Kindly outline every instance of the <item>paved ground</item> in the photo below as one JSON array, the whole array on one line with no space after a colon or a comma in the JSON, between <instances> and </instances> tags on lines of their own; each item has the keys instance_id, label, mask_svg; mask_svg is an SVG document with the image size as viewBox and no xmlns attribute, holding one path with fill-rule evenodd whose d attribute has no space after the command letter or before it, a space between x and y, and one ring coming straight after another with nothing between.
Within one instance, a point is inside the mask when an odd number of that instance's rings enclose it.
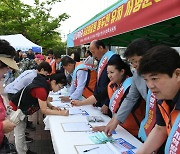
<instances>
[{"instance_id":1,"label":"paved ground","mask_svg":"<svg viewBox=\"0 0 180 154\"><path fill-rule=\"evenodd\" d=\"M39 154L54 154L54 153L51 140L50 132L44 130L44 125L42 120L43 118L42 114L39 111L39 126L37 123L37 115L36 113L29 118L31 122L32 121L34 122L32 123L36 126L36 130L34 131L27 131L30 133L29 136L30 137L34 139L35 140L31 143L28 143L28 146L30 149L31 150L38 153ZM14 133L12 132L6 136L8 137L11 143L14 143ZM2 89L3 82L1 79L0 84L0 92L2 95L3 91L3 87ZM3 93L3 95L7 101L7 99L6 95L4 95Z\"/></svg>"}]
</instances>

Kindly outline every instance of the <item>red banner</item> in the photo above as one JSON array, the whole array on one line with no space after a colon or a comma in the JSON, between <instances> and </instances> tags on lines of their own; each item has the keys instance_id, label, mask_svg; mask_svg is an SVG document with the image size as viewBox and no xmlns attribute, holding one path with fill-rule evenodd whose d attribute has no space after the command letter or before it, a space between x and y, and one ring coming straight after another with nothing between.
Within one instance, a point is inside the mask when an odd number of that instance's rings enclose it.
<instances>
[{"instance_id":1,"label":"red banner","mask_svg":"<svg viewBox=\"0 0 180 154\"><path fill-rule=\"evenodd\" d=\"M75 33L74 34L74 45L76 46L88 43L92 41L92 40L103 39L107 38L140 28L160 22L180 15L180 1L178 0L128 0L127 3L122 4L122 2L113 10L107 13L102 17L85 27L85 28L81 29Z\"/></svg>"}]
</instances>

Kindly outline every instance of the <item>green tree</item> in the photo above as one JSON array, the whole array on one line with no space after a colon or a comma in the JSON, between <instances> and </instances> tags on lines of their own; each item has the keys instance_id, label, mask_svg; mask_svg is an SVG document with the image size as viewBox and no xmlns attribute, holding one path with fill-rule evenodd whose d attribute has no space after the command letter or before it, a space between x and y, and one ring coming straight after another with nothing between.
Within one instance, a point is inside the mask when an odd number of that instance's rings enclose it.
<instances>
[{"instance_id":1,"label":"green tree","mask_svg":"<svg viewBox=\"0 0 180 154\"><path fill-rule=\"evenodd\" d=\"M22 34L30 40L37 44L42 46L45 51L49 49L50 48L54 50L59 51L64 54L66 45L61 39L60 36L60 32L58 32L57 28L61 26L60 22L64 21L70 17L65 13L62 14L57 17L52 17L50 14L53 5L58 2L61 2L61 0L46 0L42 2L38 0L34 0L34 5L32 6L25 4L19 0L1 0L0 3L0 35L7 35L20 33Z\"/></svg>"}]
</instances>

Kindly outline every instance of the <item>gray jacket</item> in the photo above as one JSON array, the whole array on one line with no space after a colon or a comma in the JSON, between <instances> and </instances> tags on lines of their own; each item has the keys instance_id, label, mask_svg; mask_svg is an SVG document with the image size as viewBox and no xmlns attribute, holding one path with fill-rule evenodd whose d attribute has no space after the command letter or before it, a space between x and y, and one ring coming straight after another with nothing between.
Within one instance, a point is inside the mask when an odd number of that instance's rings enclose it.
<instances>
[{"instance_id":1,"label":"gray jacket","mask_svg":"<svg viewBox=\"0 0 180 154\"><path fill-rule=\"evenodd\" d=\"M130 88L129 92L126 97L123 101L117 113L116 117L119 122L124 123L124 122L133 108L134 106L137 102L137 101L140 97L141 95L146 101L147 93L147 87L145 81L142 77L138 75L136 71L135 71L133 75L133 79L132 84Z\"/></svg>"}]
</instances>

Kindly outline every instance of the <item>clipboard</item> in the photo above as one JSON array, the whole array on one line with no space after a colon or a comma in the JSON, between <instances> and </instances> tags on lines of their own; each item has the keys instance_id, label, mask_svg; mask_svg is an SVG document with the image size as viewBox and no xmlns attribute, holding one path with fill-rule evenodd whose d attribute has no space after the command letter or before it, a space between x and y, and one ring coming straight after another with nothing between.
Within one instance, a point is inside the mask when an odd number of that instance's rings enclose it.
<instances>
[{"instance_id":1,"label":"clipboard","mask_svg":"<svg viewBox=\"0 0 180 154\"><path fill-rule=\"evenodd\" d=\"M77 154L87 154L85 153L90 154L110 154L112 153L111 149L110 149L104 144L87 144L83 145L74 145L75 149ZM87 152L83 152L85 151L87 151ZM89 151L86 150L91 150Z\"/></svg>"},{"instance_id":2,"label":"clipboard","mask_svg":"<svg viewBox=\"0 0 180 154\"><path fill-rule=\"evenodd\" d=\"M88 132L92 131L92 127L89 123L85 122L71 122L69 123L61 123L62 128L64 132Z\"/></svg>"},{"instance_id":3,"label":"clipboard","mask_svg":"<svg viewBox=\"0 0 180 154\"><path fill-rule=\"evenodd\" d=\"M77 153L78 154L87 154L85 153L90 154L123 154L121 153L125 154L123 153L129 154L133 154L135 153L131 150L125 149L127 148L120 146L120 148L119 146L117 150L116 145L112 145L114 144L107 142L109 143L103 144L92 144L78 145L74 145L75 149Z\"/></svg>"}]
</instances>

